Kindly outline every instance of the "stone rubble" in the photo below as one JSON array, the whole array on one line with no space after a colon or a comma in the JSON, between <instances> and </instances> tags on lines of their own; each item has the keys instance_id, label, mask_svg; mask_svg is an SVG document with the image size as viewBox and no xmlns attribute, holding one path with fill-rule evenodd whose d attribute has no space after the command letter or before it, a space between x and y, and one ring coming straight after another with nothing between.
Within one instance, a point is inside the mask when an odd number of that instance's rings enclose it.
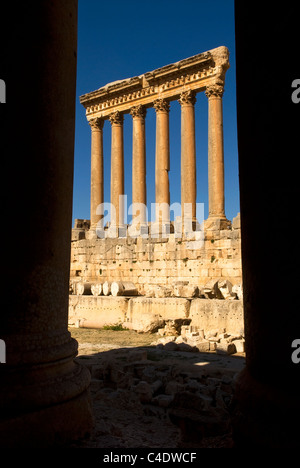
<instances>
[{"instance_id":1,"label":"stone rubble","mask_svg":"<svg viewBox=\"0 0 300 468\"><path fill-rule=\"evenodd\" d=\"M188 356L194 356L195 348L183 342L168 341L165 345L161 343L158 347L133 350L123 349L115 350L111 358L107 359L106 353L99 353L97 363L84 361L91 373L91 393L96 415L96 424L95 431L88 441L82 442L83 446L88 447L192 447L200 446L207 438L230 437L230 405L233 397L236 377L240 369L219 367L212 362L204 362L194 365ZM220 336L211 331L207 336L215 338ZM215 357L216 362L225 358ZM233 340L227 345L232 345L237 340ZM180 349L180 344L184 344L185 348ZM188 345L191 352L186 354ZM173 353L175 345L178 353Z\"/></svg>"},{"instance_id":2,"label":"stone rubble","mask_svg":"<svg viewBox=\"0 0 300 468\"><path fill-rule=\"evenodd\" d=\"M152 344L158 346L164 346L169 349L182 351L205 352L214 351L218 354L227 354L227 355L245 352L245 339L242 331L239 335L226 333L226 329L214 330L209 330L205 331L201 328L190 325L185 325L184 322L191 322L187 319L186 321L182 320L171 320L167 321L164 327L158 329L158 334L162 337Z\"/></svg>"},{"instance_id":3,"label":"stone rubble","mask_svg":"<svg viewBox=\"0 0 300 468\"><path fill-rule=\"evenodd\" d=\"M202 287L191 284L187 281L181 281L175 282L171 285L167 285L149 284L144 286L144 296L159 298L171 297L192 298L221 299L227 300L242 299L242 286L239 284L233 285L228 279L211 279ZM70 294L92 294L96 296L103 295L125 295L123 296L139 295L137 288L132 282L124 282L120 281L99 283L87 283L81 280L77 281L71 279L69 287Z\"/></svg>"}]
</instances>

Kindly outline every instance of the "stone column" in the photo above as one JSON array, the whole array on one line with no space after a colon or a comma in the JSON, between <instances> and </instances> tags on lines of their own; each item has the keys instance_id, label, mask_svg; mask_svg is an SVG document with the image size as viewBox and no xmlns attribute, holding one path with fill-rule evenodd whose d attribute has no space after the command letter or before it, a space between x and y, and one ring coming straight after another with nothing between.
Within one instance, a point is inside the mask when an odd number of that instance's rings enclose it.
<instances>
[{"instance_id":1,"label":"stone column","mask_svg":"<svg viewBox=\"0 0 300 468\"><path fill-rule=\"evenodd\" d=\"M298 45L293 39L299 20L300 5L296 3L292 14L279 6L269 11L262 10L258 16L256 5L251 2L235 2L237 119L239 170L243 287L246 355L246 367L236 380L235 401L232 407L234 424L233 434L237 448L252 451L257 448L270 449L299 448L300 401L299 396L300 360L300 316L297 304L297 283L291 292L285 294L283 285L293 284L292 278L299 278L299 249L293 249L292 255L284 253L287 238L291 247L291 236L284 234L290 223L296 221L299 208L299 175L295 167L295 148L299 148L299 118L300 104L294 104L291 98L293 90L291 85L295 76L299 76L299 64L293 59L298 52ZM284 73L274 73L271 86L269 78L270 70L265 65L265 58L259 54L255 59L255 66L251 66L246 59L257 49L268 50L268 63L275 63L279 55L283 53L285 62L289 64ZM266 24L281 24L281 35L273 28L266 30Z\"/></svg>"},{"instance_id":2,"label":"stone column","mask_svg":"<svg viewBox=\"0 0 300 468\"><path fill-rule=\"evenodd\" d=\"M208 98L208 174L209 196L209 218L215 220L226 221L225 210L224 181L224 159L223 134L222 96L223 96L224 89L222 85L215 84L207 87L205 93Z\"/></svg>"},{"instance_id":3,"label":"stone column","mask_svg":"<svg viewBox=\"0 0 300 468\"><path fill-rule=\"evenodd\" d=\"M20 3L11 13L11 17L6 17L7 21L16 21L21 40L10 44L11 48L4 61L10 73L10 103L5 105L7 127L3 134L3 148L9 148L9 152L4 155L7 173L14 174L14 189L10 199L13 206L19 207L17 220L8 237L6 247L9 257L5 261L6 273L10 279L6 291L9 303L1 317L0 337L6 343L6 363L0 364L0 446L6 448L42 448L66 444L74 438L81 437L91 430L92 418L88 390L90 375L87 369L73 360L77 353L77 344L68 330L68 306L72 212L76 84L77 16L77 1L67 0L63 2L38 2L33 5ZM16 110L21 101L26 108L26 116L18 127L18 138L14 138ZM19 67L26 70L19 87Z\"/></svg>"},{"instance_id":4,"label":"stone column","mask_svg":"<svg viewBox=\"0 0 300 468\"><path fill-rule=\"evenodd\" d=\"M189 90L181 93L179 101L181 105L181 203L182 223L185 215L190 221L196 221L196 155L195 132L195 117L194 106L196 101L195 92ZM185 204L189 204L189 209L185 213Z\"/></svg>"},{"instance_id":5,"label":"stone column","mask_svg":"<svg viewBox=\"0 0 300 468\"><path fill-rule=\"evenodd\" d=\"M104 192L103 169L103 128L104 120L99 118L94 118L89 121L89 125L91 126L91 193L90 216L90 225L91 229L95 229L98 223L103 217L103 215L97 215L96 212L98 205L104 203Z\"/></svg>"},{"instance_id":6,"label":"stone column","mask_svg":"<svg viewBox=\"0 0 300 468\"><path fill-rule=\"evenodd\" d=\"M133 224L138 217L142 225L146 224L146 154L145 131L145 125L146 107L139 105L134 107L130 110L133 120L133 135L132 158L132 203L136 205L136 216L133 217Z\"/></svg>"},{"instance_id":7,"label":"stone column","mask_svg":"<svg viewBox=\"0 0 300 468\"><path fill-rule=\"evenodd\" d=\"M123 124L124 116L118 111L116 111L110 115L109 119L111 123L111 203L115 210L115 214L112 213L111 224L118 228L124 226L124 207L120 196L124 195L124 158L123 135Z\"/></svg>"},{"instance_id":8,"label":"stone column","mask_svg":"<svg viewBox=\"0 0 300 468\"><path fill-rule=\"evenodd\" d=\"M158 99L153 102L156 113L156 144L155 167L155 178L156 210L156 221L159 225L169 223L170 217L170 212L169 207L170 203L169 182L169 178L168 173L170 169L169 138L169 114L170 104L164 99Z\"/></svg>"}]
</instances>

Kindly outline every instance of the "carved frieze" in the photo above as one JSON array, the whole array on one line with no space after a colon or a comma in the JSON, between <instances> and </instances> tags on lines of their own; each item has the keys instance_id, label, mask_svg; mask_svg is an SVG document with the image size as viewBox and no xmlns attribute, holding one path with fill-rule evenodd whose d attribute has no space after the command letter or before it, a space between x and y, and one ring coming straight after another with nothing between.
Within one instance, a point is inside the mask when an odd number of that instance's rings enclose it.
<instances>
[{"instance_id":1,"label":"carved frieze","mask_svg":"<svg viewBox=\"0 0 300 468\"><path fill-rule=\"evenodd\" d=\"M160 68L136 77L123 80L118 80L80 97L80 101L86 109L86 113L88 117L94 116L112 120L110 116L117 110L122 114L136 112L130 110L134 107L143 106L147 108L156 104L156 109L169 111L165 108L160 108L158 103L161 98L168 103L176 99L182 104L189 102L193 104L193 98L183 93L196 93L206 91L207 97L222 96L225 79L225 73L229 66L229 53L226 47L222 46L217 48Z\"/></svg>"}]
</instances>

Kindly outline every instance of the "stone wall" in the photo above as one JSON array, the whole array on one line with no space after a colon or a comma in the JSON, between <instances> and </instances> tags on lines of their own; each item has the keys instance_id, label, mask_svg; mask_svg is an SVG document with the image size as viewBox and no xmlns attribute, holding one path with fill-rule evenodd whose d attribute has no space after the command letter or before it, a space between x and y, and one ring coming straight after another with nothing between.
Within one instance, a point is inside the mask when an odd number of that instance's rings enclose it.
<instances>
[{"instance_id":1,"label":"stone wall","mask_svg":"<svg viewBox=\"0 0 300 468\"><path fill-rule=\"evenodd\" d=\"M121 324L125 327L138 332L156 332L170 322L176 322L180 325L189 325L193 331L202 330L206 333L213 330L225 330L231 334L243 334L243 308L242 301L237 299L233 300L196 298L192 299L168 297L164 298L130 297L96 296L88 295L69 295L69 325L78 327L95 328L100 328L106 325L112 325Z\"/></svg>"},{"instance_id":2,"label":"stone wall","mask_svg":"<svg viewBox=\"0 0 300 468\"><path fill-rule=\"evenodd\" d=\"M71 280L91 282L120 281L130 281L135 284L140 294L147 294L150 285L171 285L179 281L187 281L191 285L202 287L211 279L227 279L234 285L242 283L241 259L240 226L238 215L232 222L229 229L222 230L212 229L204 231L203 241L192 241L176 238L174 233L167 238L133 238L129 237L121 238L107 238L101 239L91 235L91 231L85 228L77 228L72 230L71 256L71 267L70 274Z\"/></svg>"}]
</instances>

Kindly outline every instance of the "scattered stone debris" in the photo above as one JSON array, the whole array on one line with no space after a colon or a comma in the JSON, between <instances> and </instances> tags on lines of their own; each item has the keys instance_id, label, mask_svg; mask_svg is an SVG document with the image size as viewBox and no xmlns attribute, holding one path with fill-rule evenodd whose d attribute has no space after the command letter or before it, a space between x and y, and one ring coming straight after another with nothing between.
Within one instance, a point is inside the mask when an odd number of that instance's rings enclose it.
<instances>
[{"instance_id":1,"label":"scattered stone debris","mask_svg":"<svg viewBox=\"0 0 300 468\"><path fill-rule=\"evenodd\" d=\"M133 296L138 295L138 292L136 286L131 282L123 282L119 281L117 282L112 282L111 287L111 292L112 296L116 297L117 296Z\"/></svg>"},{"instance_id":2,"label":"scattered stone debris","mask_svg":"<svg viewBox=\"0 0 300 468\"><path fill-rule=\"evenodd\" d=\"M84 448L109 447L113 448L140 447L231 447L230 405L234 394L235 380L244 364L244 358L224 357L209 353L200 355L198 350L184 342L169 341L164 345L134 349L117 349L92 356L78 356L78 360L89 368L91 375L91 394L95 415L95 424L94 431L87 440L75 443L75 447ZM219 334L212 331L203 336L219 339ZM179 349L181 344L191 348L187 354L187 348ZM227 344L232 345L236 339ZM191 335L197 337L201 335Z\"/></svg>"},{"instance_id":3,"label":"scattered stone debris","mask_svg":"<svg viewBox=\"0 0 300 468\"><path fill-rule=\"evenodd\" d=\"M245 352L245 339L242 330L240 334L232 334L226 333L226 329L212 330L205 331L197 326L183 324L191 321L187 319L186 321L182 320L168 320L163 328L158 329L158 334L162 337L151 344L158 346L167 346L173 350L185 351L202 352L214 351L218 354L226 354L226 355Z\"/></svg>"},{"instance_id":4,"label":"scattered stone debris","mask_svg":"<svg viewBox=\"0 0 300 468\"><path fill-rule=\"evenodd\" d=\"M227 279L211 279L202 287L191 284L187 281L177 281L170 285L149 284L144 286L144 296L149 297L161 298L170 297L193 298L220 299L231 300L238 299L242 299L242 287L240 284L234 285ZM130 296L141 295L138 290L135 284L131 282L118 281L112 282L106 281L103 283L99 282L95 283L85 282L82 280L76 281L71 279L69 287L70 294L80 295L85 294L91 294L95 296L103 295L122 296Z\"/></svg>"},{"instance_id":5,"label":"scattered stone debris","mask_svg":"<svg viewBox=\"0 0 300 468\"><path fill-rule=\"evenodd\" d=\"M102 294L103 287L102 283L93 283L91 286L91 292L93 295L94 296L98 296Z\"/></svg>"},{"instance_id":6,"label":"scattered stone debris","mask_svg":"<svg viewBox=\"0 0 300 468\"><path fill-rule=\"evenodd\" d=\"M172 297L172 288L167 286L163 286L157 285L154 290L154 294L156 298Z\"/></svg>"}]
</instances>

